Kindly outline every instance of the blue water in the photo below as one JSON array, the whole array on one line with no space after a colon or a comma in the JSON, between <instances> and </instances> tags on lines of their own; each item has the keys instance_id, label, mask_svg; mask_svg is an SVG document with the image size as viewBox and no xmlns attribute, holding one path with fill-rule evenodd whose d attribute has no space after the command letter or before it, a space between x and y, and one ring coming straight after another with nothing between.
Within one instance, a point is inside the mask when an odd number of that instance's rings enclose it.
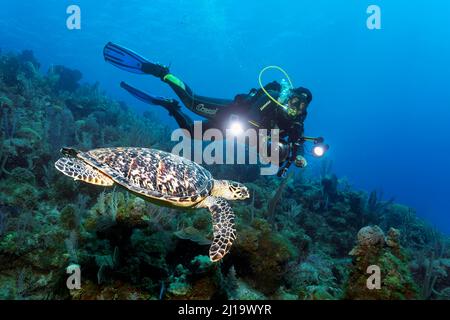
<instances>
[{"instance_id":1,"label":"blue water","mask_svg":"<svg viewBox=\"0 0 450 320\"><path fill-rule=\"evenodd\" d=\"M450 174L450 87L450 1L442 1L332 0L260 1L178 0L170 1L154 0L64 1L60 0L24 1L0 0L0 46L4 51L32 49L45 70L52 64L62 64L82 71L85 81L99 81L110 95L128 102L140 111L148 107L131 98L117 86L122 79L156 94L174 96L168 86L158 80L125 73L105 63L102 57L102 48L106 42L112 41L131 48L156 61L171 65L171 71L189 84L198 94L221 97L231 97L257 86L257 75L264 66L273 64L281 66L287 70L295 84L308 87L314 96L306 123L306 134L323 135L331 146L330 153L334 169L340 177L346 177L354 186L368 190L382 189L386 198L395 197L396 201L412 206L422 216L444 231L450 232L449 192ZM366 26L366 9L371 4L379 5L382 11L382 30L368 30ZM66 8L72 4L80 5L82 15L82 30L66 29ZM160 117L175 128L175 122L162 110L155 109ZM279 80L282 76L275 73L266 73L266 80Z\"/></svg>"}]
</instances>

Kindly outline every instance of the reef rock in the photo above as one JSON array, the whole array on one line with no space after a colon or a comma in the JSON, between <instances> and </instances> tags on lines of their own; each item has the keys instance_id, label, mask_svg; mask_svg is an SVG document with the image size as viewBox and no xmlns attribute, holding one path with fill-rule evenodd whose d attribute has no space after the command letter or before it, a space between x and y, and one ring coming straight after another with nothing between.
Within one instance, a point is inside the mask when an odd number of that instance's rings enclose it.
<instances>
[{"instance_id":1,"label":"reef rock","mask_svg":"<svg viewBox=\"0 0 450 320\"><path fill-rule=\"evenodd\" d=\"M380 247L384 246L385 242L385 236L383 231L377 226L366 226L359 231L357 235L357 245L348 253L352 256L357 256L364 253L369 247Z\"/></svg>"},{"instance_id":2,"label":"reef rock","mask_svg":"<svg viewBox=\"0 0 450 320\"><path fill-rule=\"evenodd\" d=\"M400 235L400 231L390 228L386 241L383 232L378 226L363 227L358 233L357 238L357 244L349 254L354 257L347 283L344 298L349 299L377 300L380 299L416 299L418 291L411 274L405 254L403 254L398 240ZM379 270L378 276L379 288L374 288L368 285L369 278L374 275L376 277L371 270Z\"/></svg>"}]
</instances>

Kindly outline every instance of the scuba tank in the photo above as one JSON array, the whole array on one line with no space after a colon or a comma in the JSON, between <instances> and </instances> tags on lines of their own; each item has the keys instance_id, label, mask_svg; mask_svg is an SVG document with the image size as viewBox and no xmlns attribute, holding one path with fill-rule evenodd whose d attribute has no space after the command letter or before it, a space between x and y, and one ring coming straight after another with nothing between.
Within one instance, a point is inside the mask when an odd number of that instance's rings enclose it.
<instances>
[{"instance_id":1,"label":"scuba tank","mask_svg":"<svg viewBox=\"0 0 450 320\"><path fill-rule=\"evenodd\" d=\"M290 94L291 88L288 82L283 78L281 81L280 86L281 84L280 96L279 94L278 101L282 104L286 104L289 98Z\"/></svg>"}]
</instances>

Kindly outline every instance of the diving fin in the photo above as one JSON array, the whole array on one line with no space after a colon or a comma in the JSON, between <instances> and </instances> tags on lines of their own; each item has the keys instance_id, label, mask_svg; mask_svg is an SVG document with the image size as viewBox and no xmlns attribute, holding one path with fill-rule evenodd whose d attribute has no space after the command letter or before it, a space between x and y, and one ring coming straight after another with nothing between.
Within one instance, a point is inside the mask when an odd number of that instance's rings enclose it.
<instances>
[{"instance_id":1,"label":"diving fin","mask_svg":"<svg viewBox=\"0 0 450 320\"><path fill-rule=\"evenodd\" d=\"M143 74L149 74L163 79L169 72L168 68L164 66L159 64L153 63L129 49L120 46L109 41L105 46L103 51L104 59L108 62L117 67L121 69L132 73Z\"/></svg>"},{"instance_id":2,"label":"diving fin","mask_svg":"<svg viewBox=\"0 0 450 320\"><path fill-rule=\"evenodd\" d=\"M162 106L170 110L171 109L179 107L178 101L177 101L173 99L168 99L163 97L157 96L153 96L142 91L122 81L120 84L120 86L132 95L139 100L143 101L145 103Z\"/></svg>"},{"instance_id":3,"label":"diving fin","mask_svg":"<svg viewBox=\"0 0 450 320\"><path fill-rule=\"evenodd\" d=\"M121 87L127 91L132 95L138 99L146 103L154 105L158 105L164 107L168 112L169 110L169 115L173 116L180 127L181 128L192 132L193 124L191 119L181 111L181 108L178 101L173 99L164 98L164 97L153 96L133 87L122 81L120 84Z\"/></svg>"}]
</instances>

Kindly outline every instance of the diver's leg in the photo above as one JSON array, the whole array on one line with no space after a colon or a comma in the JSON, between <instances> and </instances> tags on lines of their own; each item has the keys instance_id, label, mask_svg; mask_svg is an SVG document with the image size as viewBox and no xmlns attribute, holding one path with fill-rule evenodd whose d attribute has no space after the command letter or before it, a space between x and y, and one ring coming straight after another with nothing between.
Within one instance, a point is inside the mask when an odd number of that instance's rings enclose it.
<instances>
[{"instance_id":1,"label":"diver's leg","mask_svg":"<svg viewBox=\"0 0 450 320\"><path fill-rule=\"evenodd\" d=\"M190 87L181 80L172 74L168 73L161 79L167 83L181 100L185 106L193 112L199 115L209 119L214 119L219 110L224 107L228 106L232 104L233 100L221 99L201 96L194 94Z\"/></svg>"},{"instance_id":2,"label":"diver's leg","mask_svg":"<svg viewBox=\"0 0 450 320\"><path fill-rule=\"evenodd\" d=\"M161 106L168 110L170 115L174 117L180 128L188 130L192 136L193 132L193 121L189 116L182 112L178 101L176 100L152 95L142 91L122 81L120 84L120 86L136 98L142 101L151 105L156 105Z\"/></svg>"},{"instance_id":3,"label":"diver's leg","mask_svg":"<svg viewBox=\"0 0 450 320\"><path fill-rule=\"evenodd\" d=\"M220 107L231 104L234 100L219 99L195 95L191 89L181 80L169 72L169 68L163 65L156 63L150 61L139 54L125 47L109 42L104 48L103 54L106 61L123 70L134 73L152 75L159 78L164 82L168 83L181 100L185 106L195 113L199 115L210 119L214 118Z\"/></svg>"},{"instance_id":4,"label":"diver's leg","mask_svg":"<svg viewBox=\"0 0 450 320\"><path fill-rule=\"evenodd\" d=\"M166 108L169 112L170 116L174 117L174 118L181 129L184 129L188 131L193 137L194 133L194 124L192 120L189 116L182 112L179 106L178 106L174 108Z\"/></svg>"},{"instance_id":5,"label":"diver's leg","mask_svg":"<svg viewBox=\"0 0 450 320\"><path fill-rule=\"evenodd\" d=\"M182 81L169 72L169 68L161 64L152 62L135 52L129 49L114 43L110 42L105 45L103 52L105 61L123 70L134 73L152 75L159 78L170 85L171 87L186 106L188 108L195 113L210 119L214 117L217 112L219 107L231 104L234 100L212 98L195 95L191 89Z\"/></svg>"},{"instance_id":6,"label":"diver's leg","mask_svg":"<svg viewBox=\"0 0 450 320\"><path fill-rule=\"evenodd\" d=\"M180 128L188 130L192 137L194 137L194 123L192 119L187 115L181 111L180 107L179 106L176 108L171 109L173 108L166 109L169 111L169 115L173 117L176 121ZM216 129L220 130L215 122L216 121L205 120L201 120L201 135L203 138L203 134L206 130L211 129Z\"/></svg>"},{"instance_id":7,"label":"diver's leg","mask_svg":"<svg viewBox=\"0 0 450 320\"><path fill-rule=\"evenodd\" d=\"M206 120L201 121L201 132L195 132L194 123L190 117L181 111L179 106L176 108L166 108L169 112L169 116L170 114L174 118L181 129L185 129L189 132L192 139L196 139L197 138L202 139L205 131L209 129L217 129L217 125L214 121ZM199 138L195 136L195 133L200 134Z\"/></svg>"}]
</instances>

